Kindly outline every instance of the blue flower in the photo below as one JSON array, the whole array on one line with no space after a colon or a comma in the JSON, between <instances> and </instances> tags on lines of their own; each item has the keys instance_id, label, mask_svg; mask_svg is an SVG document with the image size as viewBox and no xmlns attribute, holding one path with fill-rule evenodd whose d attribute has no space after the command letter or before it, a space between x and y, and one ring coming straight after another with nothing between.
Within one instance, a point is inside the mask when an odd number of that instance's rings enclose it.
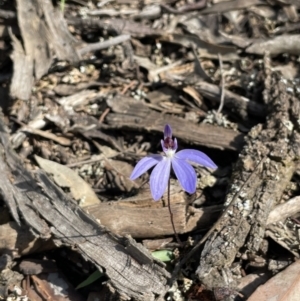
<instances>
[{"instance_id":1,"label":"blue flower","mask_svg":"<svg viewBox=\"0 0 300 301\"><path fill-rule=\"evenodd\" d=\"M196 163L209 168L216 169L217 167L215 163L204 153L193 149L188 149L182 150L176 153L177 147L177 139L172 139L172 131L170 125L167 124L164 129L164 140L160 140L165 156L156 154L149 155L140 160L135 167L130 177L131 180L134 180L140 176L152 167L155 166L150 177L150 188L153 199L156 201L160 199L164 193L168 185L168 181L170 176L171 167L172 165L173 170L183 189L187 192L191 194L195 192L197 179L196 172L189 162Z\"/></svg>"}]
</instances>

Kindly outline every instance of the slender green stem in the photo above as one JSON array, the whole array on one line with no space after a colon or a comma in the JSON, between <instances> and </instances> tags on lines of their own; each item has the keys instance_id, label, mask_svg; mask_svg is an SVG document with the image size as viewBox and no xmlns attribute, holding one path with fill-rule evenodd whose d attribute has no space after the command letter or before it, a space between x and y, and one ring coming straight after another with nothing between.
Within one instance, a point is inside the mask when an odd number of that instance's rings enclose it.
<instances>
[{"instance_id":1,"label":"slender green stem","mask_svg":"<svg viewBox=\"0 0 300 301\"><path fill-rule=\"evenodd\" d=\"M183 245L176 231L173 218L173 214L171 209L170 198L170 179L169 177L168 184L168 207L170 215L170 218L173 230L174 233L177 241L180 246L182 246Z\"/></svg>"},{"instance_id":2,"label":"slender green stem","mask_svg":"<svg viewBox=\"0 0 300 301\"><path fill-rule=\"evenodd\" d=\"M64 12L65 4L65 0L61 0L60 5L61 11Z\"/></svg>"}]
</instances>

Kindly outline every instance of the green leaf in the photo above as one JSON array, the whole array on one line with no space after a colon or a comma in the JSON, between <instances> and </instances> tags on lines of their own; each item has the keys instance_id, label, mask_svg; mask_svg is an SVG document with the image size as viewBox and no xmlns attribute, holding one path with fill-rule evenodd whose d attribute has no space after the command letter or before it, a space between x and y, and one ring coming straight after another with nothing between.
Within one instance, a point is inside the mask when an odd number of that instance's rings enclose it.
<instances>
[{"instance_id":1,"label":"green leaf","mask_svg":"<svg viewBox=\"0 0 300 301\"><path fill-rule=\"evenodd\" d=\"M79 289L87 286L91 284L103 276L104 276L104 273L103 273L98 270L97 270L91 274L88 278L79 284L76 288L77 289Z\"/></svg>"},{"instance_id":2,"label":"green leaf","mask_svg":"<svg viewBox=\"0 0 300 301\"><path fill-rule=\"evenodd\" d=\"M160 251L156 251L152 252L152 256L157 259L164 262L169 262L174 259L174 255L172 251L168 250L158 250Z\"/></svg>"}]
</instances>

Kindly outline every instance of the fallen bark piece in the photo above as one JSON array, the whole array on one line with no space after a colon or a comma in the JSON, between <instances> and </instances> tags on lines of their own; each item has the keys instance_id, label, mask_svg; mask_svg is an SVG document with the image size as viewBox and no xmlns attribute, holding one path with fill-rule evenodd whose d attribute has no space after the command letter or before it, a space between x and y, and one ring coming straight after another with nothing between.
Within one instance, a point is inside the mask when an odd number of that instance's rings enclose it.
<instances>
[{"instance_id":1,"label":"fallen bark piece","mask_svg":"<svg viewBox=\"0 0 300 301\"><path fill-rule=\"evenodd\" d=\"M286 218L290 217L299 212L300 212L300 196L297 196L293 198L284 203L278 205L273 209L268 218L267 223L269 225L280 221L284 221Z\"/></svg>"},{"instance_id":2,"label":"fallen bark piece","mask_svg":"<svg viewBox=\"0 0 300 301\"><path fill-rule=\"evenodd\" d=\"M281 246L293 254L295 258L299 258L300 257L299 250L297 247L299 244L299 233L296 225L293 226L292 220L290 223L286 223L281 222L272 224L269 224L265 233L265 237L269 237L279 245Z\"/></svg>"},{"instance_id":3,"label":"fallen bark piece","mask_svg":"<svg viewBox=\"0 0 300 301\"><path fill-rule=\"evenodd\" d=\"M25 126L22 130L23 132L28 133L35 135L37 135L47 139L52 140L57 143L64 146L69 146L71 145L71 141L67 138L62 136L58 136L54 134L49 132L31 128L27 126L27 127Z\"/></svg>"},{"instance_id":4,"label":"fallen bark piece","mask_svg":"<svg viewBox=\"0 0 300 301\"><path fill-rule=\"evenodd\" d=\"M249 274L247 275L241 279L237 288L239 292L243 295L246 300L248 300L249 296L256 290L258 286L263 284L267 281L272 277L272 273L270 272L261 272L263 273Z\"/></svg>"},{"instance_id":5,"label":"fallen bark piece","mask_svg":"<svg viewBox=\"0 0 300 301\"><path fill-rule=\"evenodd\" d=\"M62 12L58 8L54 8L51 1L47 0L40 0L36 1L30 0L27 1L17 0L17 11L18 23L21 32L24 48L21 43L16 37L12 36L14 49L12 56L14 63L14 69L10 92L11 96L17 98L25 100L29 100L33 83L47 73L55 55L58 60L66 60L74 62L79 60L79 56L74 46L75 40L68 31L67 26L64 20Z\"/></svg>"},{"instance_id":6,"label":"fallen bark piece","mask_svg":"<svg viewBox=\"0 0 300 301\"><path fill-rule=\"evenodd\" d=\"M281 272L279 273L264 284L258 287L256 291L248 298L248 301L255 301L259 300L270 301L299 301L300 281L300 276L299 272L300 266L300 259Z\"/></svg>"},{"instance_id":7,"label":"fallen bark piece","mask_svg":"<svg viewBox=\"0 0 300 301\"><path fill-rule=\"evenodd\" d=\"M167 206L163 206L163 202L154 202L149 192L146 197L146 200L143 201L141 196L139 195L131 199L130 198L117 202L107 202L94 206L90 206L83 208L114 233L121 235L130 235L135 238L153 238L170 235L173 235L174 233L170 219L170 215ZM200 209L196 209L186 205L184 192L177 192L171 195L171 206L173 218L177 233L182 234L190 232L197 229L204 229L210 226L216 220L220 213L221 207L219 206L205 207Z\"/></svg>"},{"instance_id":8,"label":"fallen bark piece","mask_svg":"<svg viewBox=\"0 0 300 301\"><path fill-rule=\"evenodd\" d=\"M107 104L112 109L114 113L109 113L106 120L111 128L120 129L143 130L161 132L161 129L167 124L171 124L174 132L174 136L187 143L221 149L240 150L244 143L243 134L233 131L233 130L206 124L196 124L181 118L169 115L163 115L147 107L147 105L141 101L122 96L118 96L107 100Z\"/></svg>"},{"instance_id":9,"label":"fallen bark piece","mask_svg":"<svg viewBox=\"0 0 300 301\"><path fill-rule=\"evenodd\" d=\"M261 0L253 0L249 1L241 0L235 0L233 1L219 2L215 4L200 11L200 14L209 14L218 13L218 14L229 11L233 10L244 9L248 7L257 5L265 3Z\"/></svg>"},{"instance_id":10,"label":"fallen bark piece","mask_svg":"<svg viewBox=\"0 0 300 301\"><path fill-rule=\"evenodd\" d=\"M150 28L150 27L141 23L130 20L123 19L119 18L111 18L104 20L93 18L73 18L68 20L68 25L74 25L78 27L98 29L102 29L107 30L111 32L115 32L119 34L128 34L136 38L142 38L152 36L150 37L156 36L160 36L164 33L162 30Z\"/></svg>"},{"instance_id":11,"label":"fallen bark piece","mask_svg":"<svg viewBox=\"0 0 300 301\"><path fill-rule=\"evenodd\" d=\"M255 42L250 46L246 48L246 52L249 53L254 54L258 54L262 55L267 51L270 55L274 56L285 53L299 55L300 53L300 47L299 43L300 35L282 35L268 40L264 40Z\"/></svg>"},{"instance_id":12,"label":"fallen bark piece","mask_svg":"<svg viewBox=\"0 0 300 301\"><path fill-rule=\"evenodd\" d=\"M244 119L249 118L249 115L260 117L266 117L266 108L262 105L247 98L225 89L224 94L224 107L228 108L231 112L229 113L235 116L237 115ZM202 81L198 81L195 85L195 89L203 96L213 101L220 102L221 88L216 85L212 84Z\"/></svg>"},{"instance_id":13,"label":"fallen bark piece","mask_svg":"<svg viewBox=\"0 0 300 301\"><path fill-rule=\"evenodd\" d=\"M31 254L36 252L40 252L48 250L53 249L55 246L51 240L46 241L36 236L30 231L28 227L21 226L23 227L18 226L16 222L8 222L10 223L0 225L0 253L8 254L13 258L17 258L23 255Z\"/></svg>"}]
</instances>

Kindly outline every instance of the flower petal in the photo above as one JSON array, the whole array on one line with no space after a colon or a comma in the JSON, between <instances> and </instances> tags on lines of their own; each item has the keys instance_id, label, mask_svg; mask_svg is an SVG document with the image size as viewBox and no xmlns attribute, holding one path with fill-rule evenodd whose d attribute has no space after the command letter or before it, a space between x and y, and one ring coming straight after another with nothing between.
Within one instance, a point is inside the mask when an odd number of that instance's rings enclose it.
<instances>
[{"instance_id":1,"label":"flower petal","mask_svg":"<svg viewBox=\"0 0 300 301\"><path fill-rule=\"evenodd\" d=\"M178 139L174 138L174 143L173 150L176 151L177 151L178 145L177 140Z\"/></svg>"},{"instance_id":2,"label":"flower petal","mask_svg":"<svg viewBox=\"0 0 300 301\"><path fill-rule=\"evenodd\" d=\"M164 146L164 140L161 140L161 145L164 152L165 153L166 153L168 149Z\"/></svg>"},{"instance_id":3,"label":"flower petal","mask_svg":"<svg viewBox=\"0 0 300 301\"><path fill-rule=\"evenodd\" d=\"M172 166L176 176L181 185L184 190L191 194L195 192L196 190L196 186L197 178L196 173L194 169L189 163L184 160L174 157L172 160Z\"/></svg>"},{"instance_id":4,"label":"flower petal","mask_svg":"<svg viewBox=\"0 0 300 301\"><path fill-rule=\"evenodd\" d=\"M185 149L176 153L175 157L179 159L187 160L191 162L199 164L203 166L215 169L217 168L217 166L207 155L200 151L192 149Z\"/></svg>"},{"instance_id":5,"label":"flower petal","mask_svg":"<svg viewBox=\"0 0 300 301\"><path fill-rule=\"evenodd\" d=\"M149 169L158 163L163 160L163 156L157 154L153 154L143 158L138 162L133 171L130 177L131 180L134 180L140 176L144 173Z\"/></svg>"},{"instance_id":6,"label":"flower petal","mask_svg":"<svg viewBox=\"0 0 300 301\"><path fill-rule=\"evenodd\" d=\"M155 201L159 200L161 198L167 187L169 178L170 177L171 161L169 158L164 157L164 159L156 165L156 166L153 170L150 177L150 187L152 196Z\"/></svg>"},{"instance_id":7,"label":"flower petal","mask_svg":"<svg viewBox=\"0 0 300 301\"><path fill-rule=\"evenodd\" d=\"M172 130L169 124L166 124L164 130L164 139L168 138L172 138Z\"/></svg>"}]
</instances>

